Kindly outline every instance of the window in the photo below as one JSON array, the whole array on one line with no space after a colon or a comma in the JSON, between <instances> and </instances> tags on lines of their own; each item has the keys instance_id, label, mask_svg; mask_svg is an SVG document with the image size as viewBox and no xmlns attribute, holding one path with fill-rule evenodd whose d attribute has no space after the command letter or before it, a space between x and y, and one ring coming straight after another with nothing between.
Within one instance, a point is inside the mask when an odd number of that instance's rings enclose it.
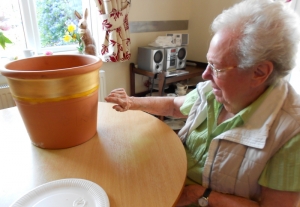
<instances>
[{"instance_id":1,"label":"window","mask_svg":"<svg viewBox=\"0 0 300 207\"><path fill-rule=\"evenodd\" d=\"M11 44L6 44L6 49L4 50L1 46L0 49L1 58L12 55L16 49L21 48L26 48L26 43L23 28L21 22L21 15L20 8L18 2L18 0L12 0L10 1L5 1L1 2L0 9L0 10L1 29L5 30L2 33L14 43Z\"/></svg>"},{"instance_id":2,"label":"window","mask_svg":"<svg viewBox=\"0 0 300 207\"><path fill-rule=\"evenodd\" d=\"M73 42L69 43L62 40L67 28L67 24L73 23L77 26L78 21L74 14L75 9L82 15L85 8L88 8L90 12L88 25L93 34L97 31L97 27L93 30L92 25L97 25L90 20L96 22L96 18L92 18L96 11L91 10L94 0L10 0L8 1L1 1L0 10L0 16L1 24L6 25L8 30L4 31L4 35L10 39L13 43L11 44L6 44L6 49L4 50L0 46L0 54L1 58L13 58L19 55L22 55L22 50L26 48L32 49L39 54L42 54L46 51L51 51L55 52L76 50L78 44Z\"/></svg>"}]
</instances>

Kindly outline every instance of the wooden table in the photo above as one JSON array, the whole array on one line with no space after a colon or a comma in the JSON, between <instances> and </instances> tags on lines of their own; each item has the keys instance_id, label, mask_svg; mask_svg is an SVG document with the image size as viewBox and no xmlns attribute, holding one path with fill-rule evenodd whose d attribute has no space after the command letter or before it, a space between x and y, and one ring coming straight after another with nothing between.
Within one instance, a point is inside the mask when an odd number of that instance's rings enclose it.
<instances>
[{"instance_id":1,"label":"wooden table","mask_svg":"<svg viewBox=\"0 0 300 207\"><path fill-rule=\"evenodd\" d=\"M80 178L89 180L96 183L102 187L108 195L111 207L138 207L145 206L166 207L175 205L184 184L187 165L185 152L182 144L171 128L158 119L146 113L139 111L116 112L109 103L99 102L97 135L85 143L68 149L56 150L41 149L32 145L19 113L16 107L0 110L0 163L1 167L0 182L0 206L8 206L32 189L42 184L59 179L70 178Z\"/></svg>"}]
</instances>

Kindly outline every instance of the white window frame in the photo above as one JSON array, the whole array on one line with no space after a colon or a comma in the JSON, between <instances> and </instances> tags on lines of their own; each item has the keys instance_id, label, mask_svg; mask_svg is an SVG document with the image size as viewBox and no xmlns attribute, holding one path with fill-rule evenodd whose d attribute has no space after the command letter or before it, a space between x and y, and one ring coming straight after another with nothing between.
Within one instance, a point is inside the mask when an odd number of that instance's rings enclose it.
<instances>
[{"instance_id":1,"label":"white window frame","mask_svg":"<svg viewBox=\"0 0 300 207\"><path fill-rule=\"evenodd\" d=\"M300 5L299 0L292 0L291 5L291 6L300 16Z\"/></svg>"},{"instance_id":2,"label":"white window frame","mask_svg":"<svg viewBox=\"0 0 300 207\"><path fill-rule=\"evenodd\" d=\"M35 50L38 54L42 54L48 50L53 52L57 52L76 51L76 45L56 46L55 47L41 48L37 20L34 0L19 0L21 15L22 16L26 43L26 47ZM94 0L82 0L82 8L88 8L89 12L89 16L88 27L91 31L91 32L97 44L98 41L97 39L98 33L97 20L96 16L98 12L97 11ZM78 11L83 12L84 11Z\"/></svg>"}]
</instances>

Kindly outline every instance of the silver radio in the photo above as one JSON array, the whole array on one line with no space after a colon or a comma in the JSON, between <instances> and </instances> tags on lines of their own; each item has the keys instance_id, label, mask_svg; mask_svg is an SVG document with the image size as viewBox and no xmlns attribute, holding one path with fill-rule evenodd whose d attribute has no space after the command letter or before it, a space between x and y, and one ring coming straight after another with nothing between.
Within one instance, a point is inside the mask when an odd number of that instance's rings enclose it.
<instances>
[{"instance_id":1,"label":"silver radio","mask_svg":"<svg viewBox=\"0 0 300 207\"><path fill-rule=\"evenodd\" d=\"M163 48L146 46L144 47L138 47L138 59L137 63L139 69L150 71L154 73L158 73L162 71L168 71L172 70L185 68L186 62L186 46L171 47Z\"/></svg>"},{"instance_id":2,"label":"silver radio","mask_svg":"<svg viewBox=\"0 0 300 207\"><path fill-rule=\"evenodd\" d=\"M164 57L165 55L164 62L164 71L173 70L171 69L176 69L177 52L177 51L176 47L171 47L167 48L164 48Z\"/></svg>"},{"instance_id":3,"label":"silver radio","mask_svg":"<svg viewBox=\"0 0 300 207\"><path fill-rule=\"evenodd\" d=\"M163 71L164 67L164 48L152 47L145 46L147 47L138 47L138 68L141 69L153 72L153 73L157 73Z\"/></svg>"}]
</instances>

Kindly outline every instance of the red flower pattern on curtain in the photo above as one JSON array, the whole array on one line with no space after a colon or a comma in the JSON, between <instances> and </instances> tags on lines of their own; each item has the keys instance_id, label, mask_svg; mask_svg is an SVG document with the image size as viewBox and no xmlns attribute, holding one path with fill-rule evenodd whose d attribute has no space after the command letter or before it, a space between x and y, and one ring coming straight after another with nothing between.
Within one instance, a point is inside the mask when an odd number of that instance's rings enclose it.
<instances>
[{"instance_id":1,"label":"red flower pattern on curtain","mask_svg":"<svg viewBox=\"0 0 300 207\"><path fill-rule=\"evenodd\" d=\"M128 16L130 7L130 3L126 0L95 0L99 13L102 28L103 32L103 35L100 35L101 50L100 51L102 61L107 62L121 62L129 60L131 56L130 47L131 42L130 39L129 27Z\"/></svg>"}]
</instances>

